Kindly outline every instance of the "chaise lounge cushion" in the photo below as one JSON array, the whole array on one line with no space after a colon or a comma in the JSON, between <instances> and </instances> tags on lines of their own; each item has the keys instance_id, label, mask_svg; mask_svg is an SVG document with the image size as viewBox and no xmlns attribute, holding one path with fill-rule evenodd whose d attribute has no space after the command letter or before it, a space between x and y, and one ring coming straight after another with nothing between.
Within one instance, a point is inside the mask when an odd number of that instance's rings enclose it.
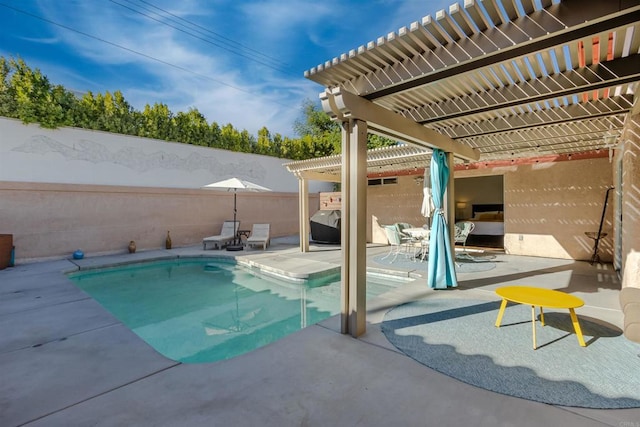
<instances>
[{"instance_id":1,"label":"chaise lounge cushion","mask_svg":"<svg viewBox=\"0 0 640 427\"><path fill-rule=\"evenodd\" d=\"M235 228L234 225L234 221L224 221L221 231L219 235L211 236L207 237L203 239L203 249L206 250L208 244L212 244L216 248L221 248L226 245L232 242L235 238L237 234L237 231L239 228L240 221L235 221Z\"/></svg>"},{"instance_id":2,"label":"chaise lounge cushion","mask_svg":"<svg viewBox=\"0 0 640 427\"><path fill-rule=\"evenodd\" d=\"M265 250L270 242L270 224L253 224L251 235L248 237L246 242L248 246L256 246L261 245Z\"/></svg>"}]
</instances>

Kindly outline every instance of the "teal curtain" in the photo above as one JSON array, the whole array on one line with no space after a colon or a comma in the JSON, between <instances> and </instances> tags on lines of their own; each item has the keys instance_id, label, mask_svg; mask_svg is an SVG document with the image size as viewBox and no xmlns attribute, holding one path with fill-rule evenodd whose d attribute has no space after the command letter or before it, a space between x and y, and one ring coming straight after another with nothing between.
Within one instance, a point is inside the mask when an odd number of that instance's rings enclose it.
<instances>
[{"instance_id":1,"label":"teal curtain","mask_svg":"<svg viewBox=\"0 0 640 427\"><path fill-rule=\"evenodd\" d=\"M431 179L432 195L434 208L432 225L430 235L428 265L428 276L427 280L429 287L436 289L445 289L451 287L457 287L457 280L455 272L455 265L451 253L451 243L443 209L443 203L444 195L450 172L447 163L446 155L442 150L434 149L431 160Z\"/></svg>"}]
</instances>

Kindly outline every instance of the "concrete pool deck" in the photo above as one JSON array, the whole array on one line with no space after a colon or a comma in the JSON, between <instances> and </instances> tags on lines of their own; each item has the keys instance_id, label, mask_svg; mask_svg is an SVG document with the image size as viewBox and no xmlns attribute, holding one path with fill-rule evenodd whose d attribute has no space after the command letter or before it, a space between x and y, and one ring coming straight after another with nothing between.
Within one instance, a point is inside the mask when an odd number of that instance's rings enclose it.
<instances>
[{"instance_id":1,"label":"concrete pool deck","mask_svg":"<svg viewBox=\"0 0 640 427\"><path fill-rule=\"evenodd\" d=\"M496 268L490 271L458 274L459 289L447 291L431 291L421 277L367 303L367 333L357 339L339 333L339 315L252 352L227 361L188 365L169 360L157 353L76 286L62 272L160 257L216 255L239 256L239 260L279 272L287 271L293 278L340 267L340 248L315 245L309 253L301 254L293 241L275 239L268 251L248 250L241 253L184 248L85 258L79 261L61 260L22 264L0 271L0 426L87 426L157 425L176 426L326 426L387 426L462 425L485 426L511 425L524 426L554 425L571 426L640 426L640 409L606 410L559 407L498 394L466 384L429 369L401 353L386 340L379 327L385 312L394 306L420 298L476 298L496 300L495 288L506 284L525 283L562 290L585 299L585 305L576 313L621 327L622 318L618 303L619 280L610 267L566 260L496 255ZM373 257L387 251L387 247L368 247L368 267L377 272L390 272L396 268L376 264ZM410 274L406 268L394 274Z\"/></svg>"}]
</instances>

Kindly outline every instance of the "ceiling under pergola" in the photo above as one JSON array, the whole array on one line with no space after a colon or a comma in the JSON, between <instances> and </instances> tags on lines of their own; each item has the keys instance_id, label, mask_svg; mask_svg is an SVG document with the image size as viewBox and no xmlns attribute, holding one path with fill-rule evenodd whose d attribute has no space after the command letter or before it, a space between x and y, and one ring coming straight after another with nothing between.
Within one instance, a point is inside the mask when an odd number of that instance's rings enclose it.
<instances>
[{"instance_id":1,"label":"ceiling under pergola","mask_svg":"<svg viewBox=\"0 0 640 427\"><path fill-rule=\"evenodd\" d=\"M633 104L640 77L640 0L615 1L605 0L465 0L462 6L458 3L409 25L332 59L305 72L305 76L331 90L347 91L479 151L481 162L586 152L606 148L619 133ZM425 149L417 147L399 148L422 163ZM289 165L313 167L313 160ZM378 159L377 170L389 165ZM326 158L324 162L328 168L332 158ZM412 167L411 159L406 157L407 167ZM397 153L387 154L392 162Z\"/></svg>"}]
</instances>

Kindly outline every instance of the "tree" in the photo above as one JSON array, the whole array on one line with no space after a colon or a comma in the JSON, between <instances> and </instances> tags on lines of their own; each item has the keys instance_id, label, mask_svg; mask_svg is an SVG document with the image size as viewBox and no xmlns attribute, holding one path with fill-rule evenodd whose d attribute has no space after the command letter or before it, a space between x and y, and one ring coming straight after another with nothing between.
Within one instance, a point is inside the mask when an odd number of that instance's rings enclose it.
<instances>
[{"instance_id":1,"label":"tree","mask_svg":"<svg viewBox=\"0 0 640 427\"><path fill-rule=\"evenodd\" d=\"M65 126L72 126L75 124L74 117L74 112L77 108L78 100L75 95L60 85L56 85L51 91L52 103L55 107L56 115L55 121L53 124L54 127Z\"/></svg>"},{"instance_id":2,"label":"tree","mask_svg":"<svg viewBox=\"0 0 640 427\"><path fill-rule=\"evenodd\" d=\"M266 127L262 127L258 132L258 136L255 149L255 153L260 154L267 155L271 155L272 149L272 143L270 133Z\"/></svg>"},{"instance_id":3,"label":"tree","mask_svg":"<svg viewBox=\"0 0 640 427\"><path fill-rule=\"evenodd\" d=\"M47 77L42 74L38 69L32 71L22 59L16 60L11 59L10 64L14 70L10 80L12 86L14 91L17 108L17 117L25 123L30 123L39 122L42 127L49 128L54 128L65 124L65 114L62 106L58 101L63 98L69 99L63 96L64 89L61 87L56 88L55 93Z\"/></svg>"},{"instance_id":4,"label":"tree","mask_svg":"<svg viewBox=\"0 0 640 427\"><path fill-rule=\"evenodd\" d=\"M210 137L207 142L209 147L221 148L222 141L221 130L220 126L215 122L213 122L210 127Z\"/></svg>"},{"instance_id":5,"label":"tree","mask_svg":"<svg viewBox=\"0 0 640 427\"><path fill-rule=\"evenodd\" d=\"M293 139L285 137L281 145L281 154L283 158L295 160L300 160L304 158L302 154L301 145L301 139Z\"/></svg>"},{"instance_id":6,"label":"tree","mask_svg":"<svg viewBox=\"0 0 640 427\"><path fill-rule=\"evenodd\" d=\"M175 114L164 103L147 104L143 111L137 111L127 102L123 94L119 91L94 94L89 91L79 98L62 86L55 86L38 70L31 70L23 60L7 60L0 56L0 115L18 118L27 123L39 122L42 127L74 126L84 128L186 143L243 152L263 154L298 160L341 153L341 129L339 124L331 119L317 104L307 100L302 103L302 116L294 122L294 130L299 137L294 139L277 134L272 136L266 126L260 128L257 138L245 130L240 131L229 123L221 128L215 121L209 124L204 116L195 108ZM394 141L374 135L368 135L368 148L395 145Z\"/></svg>"},{"instance_id":7,"label":"tree","mask_svg":"<svg viewBox=\"0 0 640 427\"><path fill-rule=\"evenodd\" d=\"M394 146L398 145L398 142L385 137L373 134L369 134L367 140L367 146L369 149L374 148L386 147L390 146Z\"/></svg>"},{"instance_id":8,"label":"tree","mask_svg":"<svg viewBox=\"0 0 640 427\"><path fill-rule=\"evenodd\" d=\"M101 110L98 99L94 97L93 92L89 91L84 94L78 103L78 107L74 115L75 126L88 129L98 129L99 122L99 118L101 115Z\"/></svg>"},{"instance_id":9,"label":"tree","mask_svg":"<svg viewBox=\"0 0 640 427\"><path fill-rule=\"evenodd\" d=\"M256 144L256 139L246 130L240 131L240 136L239 145L236 150L237 151L248 153L252 153Z\"/></svg>"},{"instance_id":10,"label":"tree","mask_svg":"<svg viewBox=\"0 0 640 427\"><path fill-rule=\"evenodd\" d=\"M170 140L173 133L173 128L174 124L173 120L173 114L169 109L167 105L162 103L155 103L151 108L147 103L142 114L142 118L141 129L139 129L139 136L165 140Z\"/></svg>"},{"instance_id":11,"label":"tree","mask_svg":"<svg viewBox=\"0 0 640 427\"><path fill-rule=\"evenodd\" d=\"M11 68L9 62L4 57L0 57L0 116L16 118L18 117L15 93L10 81L10 74Z\"/></svg>"},{"instance_id":12,"label":"tree","mask_svg":"<svg viewBox=\"0 0 640 427\"><path fill-rule=\"evenodd\" d=\"M105 111L105 119L107 130L111 132L134 135L137 133L137 124L135 120L134 111L132 107L126 100L121 92L117 90L112 95L108 92L106 93L104 101Z\"/></svg>"},{"instance_id":13,"label":"tree","mask_svg":"<svg viewBox=\"0 0 640 427\"><path fill-rule=\"evenodd\" d=\"M173 128L174 134L171 139L177 141L195 145L199 145L210 146L211 129L204 116L195 108L190 108L187 113L179 112L175 115Z\"/></svg>"},{"instance_id":14,"label":"tree","mask_svg":"<svg viewBox=\"0 0 640 427\"><path fill-rule=\"evenodd\" d=\"M321 110L317 104L308 99L303 101L302 108L303 117L296 120L294 124L294 130L298 136L303 136L308 135L315 136L319 136L330 133L340 132L340 128L338 124L329 117L325 112Z\"/></svg>"},{"instance_id":15,"label":"tree","mask_svg":"<svg viewBox=\"0 0 640 427\"><path fill-rule=\"evenodd\" d=\"M272 143L271 155L277 157L283 157L282 155L282 151L283 137L281 134L277 133L273 136Z\"/></svg>"},{"instance_id":16,"label":"tree","mask_svg":"<svg viewBox=\"0 0 640 427\"><path fill-rule=\"evenodd\" d=\"M305 151L311 156L321 156L341 153L341 128L339 124L331 119L318 105L309 100L305 100L302 107L303 117L295 121L294 130L299 136L303 138L302 145L306 147ZM367 138L367 148L376 148L397 145L397 142L379 135L369 134ZM318 154L320 153L329 153L327 154Z\"/></svg>"},{"instance_id":17,"label":"tree","mask_svg":"<svg viewBox=\"0 0 640 427\"><path fill-rule=\"evenodd\" d=\"M240 144L240 135L238 131L234 128L232 124L229 123L221 128L220 148L229 150L238 151Z\"/></svg>"},{"instance_id":18,"label":"tree","mask_svg":"<svg viewBox=\"0 0 640 427\"><path fill-rule=\"evenodd\" d=\"M329 146L333 146L333 152L340 152L341 140L341 129L339 124L331 119L328 114L321 110L319 106L310 100L304 100L302 106L302 111L303 117L295 121L294 126L294 130L299 137L310 137L315 143L324 147Z\"/></svg>"}]
</instances>

